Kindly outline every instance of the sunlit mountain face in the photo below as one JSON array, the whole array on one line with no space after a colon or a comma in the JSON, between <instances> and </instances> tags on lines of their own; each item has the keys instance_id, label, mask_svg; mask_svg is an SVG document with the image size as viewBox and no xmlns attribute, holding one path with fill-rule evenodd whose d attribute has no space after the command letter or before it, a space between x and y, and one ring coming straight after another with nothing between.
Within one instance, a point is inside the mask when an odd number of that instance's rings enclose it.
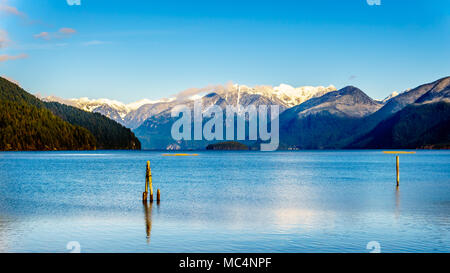
<instances>
[{"instance_id":1,"label":"sunlit mountain face","mask_svg":"<svg viewBox=\"0 0 450 273\"><path fill-rule=\"evenodd\" d=\"M269 86L260 86L250 87L243 85L229 84L224 86L217 86L199 89L197 92L182 92L174 97L155 100L144 99L128 104L109 99L91 99L87 98L71 99L65 99L53 96L44 97L42 100L51 102L55 101L82 109L86 111L100 113L130 128L137 128L148 118L161 113L177 105L191 102L212 94L215 94L223 99L224 104L233 105L240 104L244 106L257 103L258 99L262 102L279 105L284 110L304 102L312 98L318 97L330 92L335 91L335 87L331 85L327 87L319 86L318 87L306 86L296 88L289 85L283 84L275 87Z\"/></svg>"}]
</instances>

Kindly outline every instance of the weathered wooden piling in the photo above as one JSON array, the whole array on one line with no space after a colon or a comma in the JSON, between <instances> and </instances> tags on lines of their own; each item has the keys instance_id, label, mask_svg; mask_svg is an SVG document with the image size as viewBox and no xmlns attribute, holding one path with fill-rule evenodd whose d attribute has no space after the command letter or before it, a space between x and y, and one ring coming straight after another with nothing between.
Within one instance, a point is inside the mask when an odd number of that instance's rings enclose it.
<instances>
[{"instance_id":1,"label":"weathered wooden piling","mask_svg":"<svg viewBox=\"0 0 450 273\"><path fill-rule=\"evenodd\" d=\"M157 202L160 202L161 201L160 194L160 189L157 189Z\"/></svg>"},{"instance_id":2,"label":"weathered wooden piling","mask_svg":"<svg viewBox=\"0 0 450 273\"><path fill-rule=\"evenodd\" d=\"M149 162L147 162L146 178L145 181L145 191L143 193L143 201L146 202L147 202L148 196L148 174L149 166Z\"/></svg>"},{"instance_id":3,"label":"weathered wooden piling","mask_svg":"<svg viewBox=\"0 0 450 273\"><path fill-rule=\"evenodd\" d=\"M147 202L148 196L148 192L143 192L143 202Z\"/></svg>"},{"instance_id":4,"label":"weathered wooden piling","mask_svg":"<svg viewBox=\"0 0 450 273\"><path fill-rule=\"evenodd\" d=\"M399 187L400 178L399 171L400 171L399 166L399 156L397 156L396 159L396 166L397 182L397 187Z\"/></svg>"},{"instance_id":5,"label":"weathered wooden piling","mask_svg":"<svg viewBox=\"0 0 450 273\"><path fill-rule=\"evenodd\" d=\"M153 195L152 178L151 169L150 165L150 161L147 162L146 177L146 183L147 187L146 189L147 193L149 189L150 197L150 202L153 202Z\"/></svg>"},{"instance_id":6,"label":"weathered wooden piling","mask_svg":"<svg viewBox=\"0 0 450 273\"><path fill-rule=\"evenodd\" d=\"M145 190L143 193L143 200L145 203L148 199L149 187L150 189L150 200L151 202L153 198L152 193L152 183L151 176L150 161L147 162L146 171L145 186Z\"/></svg>"}]
</instances>

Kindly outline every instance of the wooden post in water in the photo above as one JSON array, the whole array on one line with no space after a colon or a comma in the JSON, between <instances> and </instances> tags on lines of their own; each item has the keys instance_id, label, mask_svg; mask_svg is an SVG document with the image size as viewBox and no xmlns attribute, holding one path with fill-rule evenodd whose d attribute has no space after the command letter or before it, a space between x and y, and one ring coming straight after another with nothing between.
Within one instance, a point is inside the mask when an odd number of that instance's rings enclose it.
<instances>
[{"instance_id":1,"label":"wooden post in water","mask_svg":"<svg viewBox=\"0 0 450 273\"><path fill-rule=\"evenodd\" d=\"M152 179L150 163L150 161L147 162L147 166L146 179L147 183L150 193L150 202L153 202L153 194Z\"/></svg>"},{"instance_id":2,"label":"wooden post in water","mask_svg":"<svg viewBox=\"0 0 450 273\"><path fill-rule=\"evenodd\" d=\"M149 180L148 182L148 177L150 162L147 162L146 174L145 183L145 191L143 193L143 201L146 202L147 202L148 196L148 186Z\"/></svg>"},{"instance_id":3,"label":"wooden post in water","mask_svg":"<svg viewBox=\"0 0 450 273\"><path fill-rule=\"evenodd\" d=\"M148 196L148 192L143 192L143 202L146 203L147 201Z\"/></svg>"},{"instance_id":4,"label":"wooden post in water","mask_svg":"<svg viewBox=\"0 0 450 273\"><path fill-rule=\"evenodd\" d=\"M160 200L160 189L157 189L157 202L160 202L161 198Z\"/></svg>"},{"instance_id":5,"label":"wooden post in water","mask_svg":"<svg viewBox=\"0 0 450 273\"><path fill-rule=\"evenodd\" d=\"M397 156L396 159L396 166L397 182L397 187L399 187L400 178L399 171L400 170L399 167L399 156Z\"/></svg>"}]
</instances>

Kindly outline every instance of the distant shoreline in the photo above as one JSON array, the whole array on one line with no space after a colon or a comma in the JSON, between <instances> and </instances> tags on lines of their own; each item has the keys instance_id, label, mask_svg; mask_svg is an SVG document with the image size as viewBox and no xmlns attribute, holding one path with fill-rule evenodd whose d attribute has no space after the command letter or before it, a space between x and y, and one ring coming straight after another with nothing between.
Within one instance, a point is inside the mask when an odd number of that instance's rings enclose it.
<instances>
[{"instance_id":1,"label":"distant shoreline","mask_svg":"<svg viewBox=\"0 0 450 273\"><path fill-rule=\"evenodd\" d=\"M143 149L139 150L127 149L111 149L105 150L99 149L97 150L7 150L0 150L0 153L28 152L103 152L113 151L134 152L160 152L165 153L196 152L261 152L258 150L209 150L205 149L183 150L175 150L153 149ZM376 149L308 149L290 150L282 149L273 152L297 152L320 151L399 151L397 150L406 151L429 151L450 150L448 146L447 148L420 148L412 149L396 148L382 149L384 148Z\"/></svg>"}]
</instances>

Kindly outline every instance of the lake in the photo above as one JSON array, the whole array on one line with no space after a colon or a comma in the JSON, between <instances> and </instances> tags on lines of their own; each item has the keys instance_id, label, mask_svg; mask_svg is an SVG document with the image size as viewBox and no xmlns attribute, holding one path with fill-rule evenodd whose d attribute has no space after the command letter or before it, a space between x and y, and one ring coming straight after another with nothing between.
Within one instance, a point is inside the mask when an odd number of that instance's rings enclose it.
<instances>
[{"instance_id":1,"label":"lake","mask_svg":"<svg viewBox=\"0 0 450 273\"><path fill-rule=\"evenodd\" d=\"M396 189L396 174L395 155L384 154L380 151L310 151L265 153L259 152L199 152L197 157L165 157L162 152L130 151L95 151L91 152L0 152L0 252L70 252L72 246L80 247L80 252L371 252L366 248L369 241L380 245L380 252L450 252L450 151L419 151L415 154L400 155L400 188ZM145 206L141 201L145 183L145 168L147 159L151 161L154 190L161 188L162 202Z\"/></svg>"}]
</instances>

